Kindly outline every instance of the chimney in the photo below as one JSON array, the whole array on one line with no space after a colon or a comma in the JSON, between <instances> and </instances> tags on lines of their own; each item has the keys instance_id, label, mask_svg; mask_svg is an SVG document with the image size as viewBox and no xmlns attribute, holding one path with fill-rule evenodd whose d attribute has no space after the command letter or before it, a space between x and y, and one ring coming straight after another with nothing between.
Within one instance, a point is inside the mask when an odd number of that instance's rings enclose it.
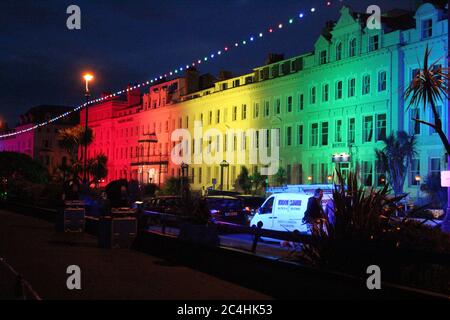
<instances>
[{"instance_id":1,"label":"chimney","mask_svg":"<svg viewBox=\"0 0 450 320\"><path fill-rule=\"evenodd\" d=\"M184 77L185 77L186 87L186 92L182 92L181 94L189 94L195 92L199 90L199 73L195 67L191 67L187 69L186 69Z\"/></svg>"},{"instance_id":2,"label":"chimney","mask_svg":"<svg viewBox=\"0 0 450 320\"><path fill-rule=\"evenodd\" d=\"M233 78L233 76L232 72L225 70L221 70L219 73L219 75L218 80L221 81L226 80L232 78Z\"/></svg>"},{"instance_id":3,"label":"chimney","mask_svg":"<svg viewBox=\"0 0 450 320\"><path fill-rule=\"evenodd\" d=\"M268 56L268 57L265 64L267 65L278 62L284 60L284 54L280 54L270 53Z\"/></svg>"},{"instance_id":4,"label":"chimney","mask_svg":"<svg viewBox=\"0 0 450 320\"><path fill-rule=\"evenodd\" d=\"M141 94L139 90L140 89L132 89L132 85L128 85L127 92L127 100L128 106L131 106L139 104L141 101Z\"/></svg>"}]
</instances>

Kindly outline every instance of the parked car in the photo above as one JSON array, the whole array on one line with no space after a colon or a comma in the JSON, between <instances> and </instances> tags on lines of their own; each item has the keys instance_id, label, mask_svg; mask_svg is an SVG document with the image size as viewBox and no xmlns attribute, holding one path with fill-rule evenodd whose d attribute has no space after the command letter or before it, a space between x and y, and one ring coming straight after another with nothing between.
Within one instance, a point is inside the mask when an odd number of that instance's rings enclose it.
<instances>
[{"instance_id":1,"label":"parked car","mask_svg":"<svg viewBox=\"0 0 450 320\"><path fill-rule=\"evenodd\" d=\"M257 226L259 222L263 223L263 229L292 232L297 231L305 233L308 231L306 226L302 221L307 207L308 199L312 196L307 194L293 193L278 193L280 194L275 194L269 197L260 208L253 218L251 219L250 226Z\"/></svg>"},{"instance_id":2,"label":"parked car","mask_svg":"<svg viewBox=\"0 0 450 320\"><path fill-rule=\"evenodd\" d=\"M144 210L148 212L156 213L160 213L176 215L181 215L183 211L182 208L183 208L182 201L181 197L177 196L164 196L160 197L156 197L151 199L144 204Z\"/></svg>"},{"instance_id":3,"label":"parked car","mask_svg":"<svg viewBox=\"0 0 450 320\"><path fill-rule=\"evenodd\" d=\"M208 196L204 198L210 211L212 220L214 221L231 223L244 225L248 225L247 213L240 199L236 197L226 196Z\"/></svg>"},{"instance_id":4,"label":"parked car","mask_svg":"<svg viewBox=\"0 0 450 320\"><path fill-rule=\"evenodd\" d=\"M256 214L258 210L264 202L265 202L266 198L262 196L246 195L236 195L236 197L240 199L245 210L249 216L250 219Z\"/></svg>"}]
</instances>

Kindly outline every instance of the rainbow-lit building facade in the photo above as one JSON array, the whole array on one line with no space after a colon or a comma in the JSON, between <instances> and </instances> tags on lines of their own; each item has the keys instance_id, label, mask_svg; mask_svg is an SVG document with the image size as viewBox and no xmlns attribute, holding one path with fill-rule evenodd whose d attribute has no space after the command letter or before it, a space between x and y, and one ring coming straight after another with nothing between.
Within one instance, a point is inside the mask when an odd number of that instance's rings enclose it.
<instances>
[{"instance_id":1,"label":"rainbow-lit building facade","mask_svg":"<svg viewBox=\"0 0 450 320\"><path fill-rule=\"evenodd\" d=\"M367 15L352 12L347 6L341 9L338 21L328 24L314 45L314 50L288 59L275 56L265 65L254 68L252 73L232 77L225 72L217 79L207 74L201 76L195 68L187 70L184 77L171 80L163 80L153 85L143 96L137 90L128 90L126 96L106 100L89 108L89 125L94 131L94 142L89 148L89 157L102 153L108 156L109 173L106 183L121 178L138 180L142 183L163 183L170 176L190 175L193 189L199 190L221 184L221 165L190 164L182 170L181 166L172 162L170 154L176 143L170 140L172 133L179 128L188 129L194 137L194 124L201 122L204 130L214 128L224 133L231 129L277 129L280 135L280 166L286 170L288 184L327 183L337 164L344 172L359 167L362 181L368 186L377 186L382 179L376 168L375 148L382 148L381 138L402 129L417 136L419 153L411 167L405 189L415 195L419 183L413 178L419 175L423 177L432 172L438 173L447 166L443 147L438 136L427 127L415 123L410 119L418 115L425 120L433 120L430 112L422 110L408 110L403 94L417 68L427 45L432 49L431 60L447 67L448 37L447 8L441 8L426 2L414 13L397 10L382 16L382 29L369 29L366 25ZM231 165L225 171L224 189L231 189L243 165ZM230 146L248 159L248 137L235 143ZM448 101L442 101L440 106L443 122L448 124L449 108ZM203 140L191 142L201 144L203 149L216 142ZM257 165L244 164L252 172L260 169ZM84 123L85 113L82 109L79 120Z\"/></svg>"}]
</instances>

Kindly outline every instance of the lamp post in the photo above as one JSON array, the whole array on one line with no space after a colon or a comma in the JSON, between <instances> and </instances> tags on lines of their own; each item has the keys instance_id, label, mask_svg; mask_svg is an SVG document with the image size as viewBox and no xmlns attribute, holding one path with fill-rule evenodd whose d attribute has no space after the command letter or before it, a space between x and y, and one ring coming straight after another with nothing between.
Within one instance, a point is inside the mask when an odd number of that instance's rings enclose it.
<instances>
[{"instance_id":1,"label":"lamp post","mask_svg":"<svg viewBox=\"0 0 450 320\"><path fill-rule=\"evenodd\" d=\"M223 160L220 165L221 169L221 183L220 188L222 192L223 190L223 186L224 186L223 182L224 176L224 168L228 168L229 167L229 163L225 160ZM228 185L227 186L228 188Z\"/></svg>"},{"instance_id":2,"label":"lamp post","mask_svg":"<svg viewBox=\"0 0 450 320\"><path fill-rule=\"evenodd\" d=\"M89 82L93 80L93 75L89 73L88 73L83 76L86 84L85 91L85 100L86 104L85 109L85 123L84 144L84 153L83 174L83 185L87 185L87 150L88 146L87 142L88 134L88 104L90 96L89 86Z\"/></svg>"},{"instance_id":3,"label":"lamp post","mask_svg":"<svg viewBox=\"0 0 450 320\"><path fill-rule=\"evenodd\" d=\"M420 183L422 179L420 175L416 175L415 178L415 180L417 184L417 202L418 202L420 195Z\"/></svg>"}]
</instances>

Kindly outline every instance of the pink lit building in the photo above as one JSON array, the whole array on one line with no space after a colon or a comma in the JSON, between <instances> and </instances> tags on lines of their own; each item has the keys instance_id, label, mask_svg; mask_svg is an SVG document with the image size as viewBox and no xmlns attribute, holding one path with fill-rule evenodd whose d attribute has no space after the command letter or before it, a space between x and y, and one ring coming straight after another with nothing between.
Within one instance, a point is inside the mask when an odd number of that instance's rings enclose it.
<instances>
[{"instance_id":1,"label":"pink lit building","mask_svg":"<svg viewBox=\"0 0 450 320\"><path fill-rule=\"evenodd\" d=\"M77 114L72 114L71 116L64 118L45 126L22 134L0 139L0 152L5 151L23 153L38 161L52 173L65 161L67 161L69 158L65 151L60 148L58 144L58 130L77 125L79 119ZM20 120L16 127L11 132L23 130L32 127L36 124L41 123L54 117L62 114L72 109L67 107L43 105L32 108L26 113L20 116Z\"/></svg>"}]
</instances>

